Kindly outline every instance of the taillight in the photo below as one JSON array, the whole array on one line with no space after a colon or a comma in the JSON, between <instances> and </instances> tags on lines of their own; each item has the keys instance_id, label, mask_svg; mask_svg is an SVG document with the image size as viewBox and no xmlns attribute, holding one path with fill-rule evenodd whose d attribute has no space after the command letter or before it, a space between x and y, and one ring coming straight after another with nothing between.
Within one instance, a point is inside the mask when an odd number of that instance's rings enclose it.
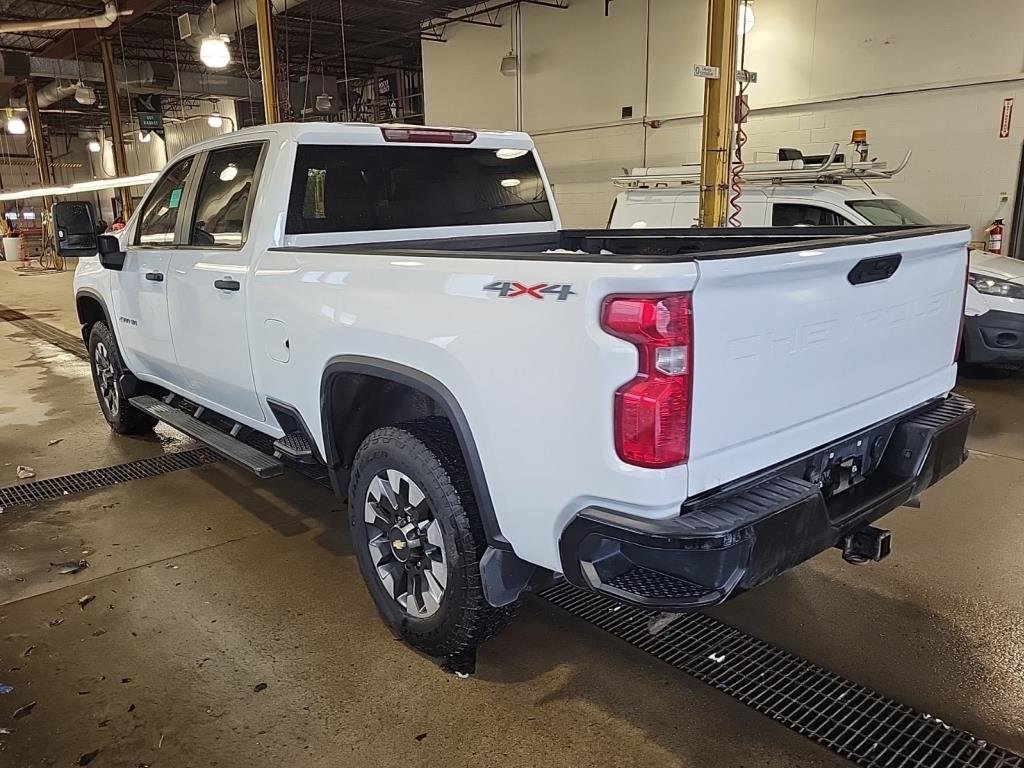
<instances>
[{"instance_id":1,"label":"taillight","mask_svg":"<svg viewBox=\"0 0 1024 768\"><path fill-rule=\"evenodd\" d=\"M638 374L615 393L615 442L618 455L625 462L646 468L665 468L685 463L689 457L692 381L692 310L691 293L648 296L612 296L605 299L601 320L602 328L610 334L631 342L637 347L639 357Z\"/></svg>"},{"instance_id":2,"label":"taillight","mask_svg":"<svg viewBox=\"0 0 1024 768\"><path fill-rule=\"evenodd\" d=\"M474 131L463 129L442 129L394 126L380 126L384 141L391 142L420 143L451 144L468 144L474 142L477 136Z\"/></svg>"}]
</instances>

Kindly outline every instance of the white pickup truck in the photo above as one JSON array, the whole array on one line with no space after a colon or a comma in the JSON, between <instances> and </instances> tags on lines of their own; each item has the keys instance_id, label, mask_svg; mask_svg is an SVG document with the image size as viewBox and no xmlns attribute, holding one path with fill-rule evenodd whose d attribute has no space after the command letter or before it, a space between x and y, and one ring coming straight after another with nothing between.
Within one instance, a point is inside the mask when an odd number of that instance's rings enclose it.
<instances>
[{"instance_id":1,"label":"white pickup truck","mask_svg":"<svg viewBox=\"0 0 1024 768\"><path fill-rule=\"evenodd\" d=\"M845 229L840 236L793 228L720 231L562 231L547 179L530 137L522 133L313 123L248 129L191 147L169 163L119 237L93 236L87 203L55 205L60 250L82 256L75 277L76 300L103 414L115 432L137 434L162 419L265 477L288 462L321 462L348 506L355 554L374 601L392 629L419 649L442 657L469 653L509 620L522 592L553 577L633 603L675 613L720 603L836 545L854 563L887 555L888 533L869 524L915 497L962 463L973 405L952 393L965 287L968 230L954 227Z\"/></svg>"}]
</instances>

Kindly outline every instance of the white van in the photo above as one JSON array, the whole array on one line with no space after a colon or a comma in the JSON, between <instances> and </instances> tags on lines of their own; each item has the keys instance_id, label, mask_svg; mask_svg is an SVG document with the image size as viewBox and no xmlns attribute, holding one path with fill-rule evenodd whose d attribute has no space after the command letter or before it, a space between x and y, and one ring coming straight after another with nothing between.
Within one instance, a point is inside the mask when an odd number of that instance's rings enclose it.
<instances>
[{"instance_id":1,"label":"white van","mask_svg":"<svg viewBox=\"0 0 1024 768\"><path fill-rule=\"evenodd\" d=\"M747 185L741 194L739 219L743 227L786 226L923 225L933 223L894 197L873 192L865 185L848 186L835 182L798 184L776 183ZM1024 368L1024 261L980 251L971 252L962 361L970 363ZM698 226L699 191L696 184L642 187L622 191L614 201L607 226L613 229L648 228L685 228Z\"/></svg>"}]
</instances>

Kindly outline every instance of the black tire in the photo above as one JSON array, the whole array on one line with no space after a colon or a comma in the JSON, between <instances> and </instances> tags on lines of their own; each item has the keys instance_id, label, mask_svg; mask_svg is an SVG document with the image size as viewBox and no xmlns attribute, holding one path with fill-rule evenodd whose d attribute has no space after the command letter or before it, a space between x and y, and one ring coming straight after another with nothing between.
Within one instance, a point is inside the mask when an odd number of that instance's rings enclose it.
<instances>
[{"instance_id":1,"label":"black tire","mask_svg":"<svg viewBox=\"0 0 1024 768\"><path fill-rule=\"evenodd\" d=\"M448 423L441 419L428 419L375 430L363 441L354 459L349 488L349 516L359 568L382 618L394 633L412 646L435 657L452 658L474 653L477 647L503 629L515 615L518 604L495 609L484 598L479 565L487 545L462 456ZM446 582L436 608L431 615L413 615L421 605L401 605L395 594L399 589L388 590L371 553L371 541L379 539L382 529L364 520L372 500L370 484L390 470L401 474L414 483L426 498L403 519L421 528L423 518L430 516L439 523L444 552L435 546L430 557L423 555L429 566L403 563L407 579L417 571L426 584L425 570L439 568L438 558L443 557ZM384 558L397 556L393 538L401 532L386 538L376 552L386 552L378 562L390 569ZM408 582L407 594L414 595L416 581ZM411 540L423 542L424 549L430 545L425 535ZM421 544L407 544L409 552L419 551ZM405 483L406 506L413 493Z\"/></svg>"},{"instance_id":2,"label":"black tire","mask_svg":"<svg viewBox=\"0 0 1024 768\"><path fill-rule=\"evenodd\" d=\"M122 359L113 333L103 321L97 321L90 330L88 344L90 366L98 402L105 419L115 432L128 435L143 434L150 432L158 421L148 414L131 406L121 387L120 377L128 371Z\"/></svg>"}]
</instances>

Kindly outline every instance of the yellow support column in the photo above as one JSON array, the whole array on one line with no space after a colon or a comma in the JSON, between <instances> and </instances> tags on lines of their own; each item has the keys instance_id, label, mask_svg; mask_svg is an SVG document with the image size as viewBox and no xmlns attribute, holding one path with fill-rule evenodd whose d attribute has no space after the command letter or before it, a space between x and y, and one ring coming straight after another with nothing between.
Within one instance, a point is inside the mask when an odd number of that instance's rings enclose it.
<instances>
[{"instance_id":1,"label":"yellow support column","mask_svg":"<svg viewBox=\"0 0 1024 768\"><path fill-rule=\"evenodd\" d=\"M270 0L256 0L256 23L265 114L266 124L280 122L280 109L278 93L276 58L276 50L272 27L272 8Z\"/></svg>"},{"instance_id":2,"label":"yellow support column","mask_svg":"<svg viewBox=\"0 0 1024 768\"><path fill-rule=\"evenodd\" d=\"M726 227L727 221L729 175L735 105L736 79L737 24L740 0L709 0L706 64L718 69L719 78L706 80L704 106L701 162L700 227Z\"/></svg>"}]
</instances>

